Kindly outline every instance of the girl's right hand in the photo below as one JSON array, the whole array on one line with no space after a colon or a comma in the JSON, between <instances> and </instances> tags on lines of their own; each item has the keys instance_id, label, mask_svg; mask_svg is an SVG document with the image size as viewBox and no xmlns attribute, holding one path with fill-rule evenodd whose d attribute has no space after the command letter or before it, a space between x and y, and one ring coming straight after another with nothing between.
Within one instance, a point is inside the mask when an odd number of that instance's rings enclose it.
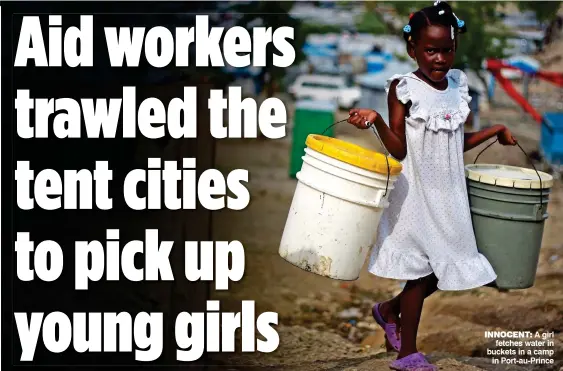
<instances>
[{"instance_id":1,"label":"girl's right hand","mask_svg":"<svg viewBox=\"0 0 563 371\"><path fill-rule=\"evenodd\" d=\"M369 128L368 121L370 124L374 124L379 115L376 111L369 109L354 108L349 111L350 118L346 121L360 129L365 129Z\"/></svg>"}]
</instances>

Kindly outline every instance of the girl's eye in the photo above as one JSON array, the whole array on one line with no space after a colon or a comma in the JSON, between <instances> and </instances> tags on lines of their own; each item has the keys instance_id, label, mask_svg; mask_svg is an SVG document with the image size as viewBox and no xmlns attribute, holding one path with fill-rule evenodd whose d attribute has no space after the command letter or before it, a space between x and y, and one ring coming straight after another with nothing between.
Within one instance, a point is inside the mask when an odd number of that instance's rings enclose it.
<instances>
[{"instance_id":1,"label":"girl's eye","mask_svg":"<svg viewBox=\"0 0 563 371\"><path fill-rule=\"evenodd\" d=\"M427 51L426 49L427 53L432 54L435 52L435 49L427 49Z\"/></svg>"},{"instance_id":2,"label":"girl's eye","mask_svg":"<svg viewBox=\"0 0 563 371\"><path fill-rule=\"evenodd\" d=\"M450 53L454 50L451 48L447 49L446 48L446 53Z\"/></svg>"}]
</instances>

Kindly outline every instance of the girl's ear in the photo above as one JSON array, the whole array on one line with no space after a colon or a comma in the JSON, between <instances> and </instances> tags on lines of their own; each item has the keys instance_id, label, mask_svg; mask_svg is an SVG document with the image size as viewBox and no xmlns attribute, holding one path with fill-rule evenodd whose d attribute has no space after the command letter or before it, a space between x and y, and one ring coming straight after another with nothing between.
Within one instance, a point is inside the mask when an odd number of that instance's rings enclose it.
<instances>
[{"instance_id":1,"label":"girl's ear","mask_svg":"<svg viewBox=\"0 0 563 371\"><path fill-rule=\"evenodd\" d=\"M409 41L407 45L407 50L408 54L411 58L416 60L416 58L414 50L415 46L413 41Z\"/></svg>"}]
</instances>

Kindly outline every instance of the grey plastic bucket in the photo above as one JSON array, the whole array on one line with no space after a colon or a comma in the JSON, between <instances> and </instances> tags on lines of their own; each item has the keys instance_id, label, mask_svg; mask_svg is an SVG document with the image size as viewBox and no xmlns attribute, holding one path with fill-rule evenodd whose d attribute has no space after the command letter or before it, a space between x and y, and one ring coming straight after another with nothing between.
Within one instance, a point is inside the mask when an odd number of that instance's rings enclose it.
<instances>
[{"instance_id":1,"label":"grey plastic bucket","mask_svg":"<svg viewBox=\"0 0 563 371\"><path fill-rule=\"evenodd\" d=\"M476 164L465 166L471 214L478 250L489 260L497 275L496 286L503 289L524 289L534 286L545 221L548 217L547 208L550 190L553 185L553 178L550 174L518 167L500 165Z\"/></svg>"}]
</instances>

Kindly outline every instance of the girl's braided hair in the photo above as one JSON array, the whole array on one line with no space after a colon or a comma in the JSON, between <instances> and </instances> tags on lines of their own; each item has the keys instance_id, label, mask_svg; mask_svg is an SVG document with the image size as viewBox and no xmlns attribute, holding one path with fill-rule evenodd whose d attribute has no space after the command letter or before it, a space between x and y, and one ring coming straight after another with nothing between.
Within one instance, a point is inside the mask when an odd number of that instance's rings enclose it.
<instances>
[{"instance_id":1,"label":"girl's braided hair","mask_svg":"<svg viewBox=\"0 0 563 371\"><path fill-rule=\"evenodd\" d=\"M456 37L458 33L465 33L467 29L464 21L458 19L448 3L440 1L436 1L433 6L426 7L410 15L409 23L403 28L403 37L407 44L407 49L409 46L409 42L418 40L422 29L430 25L441 25L449 28L453 27L452 38Z\"/></svg>"}]
</instances>

